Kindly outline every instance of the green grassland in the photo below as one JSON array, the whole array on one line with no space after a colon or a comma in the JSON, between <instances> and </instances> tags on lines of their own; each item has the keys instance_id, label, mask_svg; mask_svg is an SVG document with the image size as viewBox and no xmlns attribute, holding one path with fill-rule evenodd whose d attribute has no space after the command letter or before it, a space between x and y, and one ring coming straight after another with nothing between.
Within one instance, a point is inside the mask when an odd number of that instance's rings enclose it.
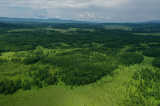
<instances>
[{"instance_id":1,"label":"green grassland","mask_svg":"<svg viewBox=\"0 0 160 106\"><path fill-rule=\"evenodd\" d=\"M107 29L111 29L114 30L115 29L119 29L129 31L133 30L132 29L132 27L130 27L119 25L105 25L103 26Z\"/></svg>"},{"instance_id":2,"label":"green grassland","mask_svg":"<svg viewBox=\"0 0 160 106\"><path fill-rule=\"evenodd\" d=\"M90 106L94 106L102 105L102 106L106 105L106 104L110 106L113 105L115 106L122 105L124 100L125 100L126 96L125 91L126 93L126 86L130 81L132 79L131 76L133 75L134 71L139 70L142 68L147 68L147 67L152 69L154 68L151 64L151 63L153 59L148 57L145 57L144 61L142 63L129 66L126 66L120 65L119 68L114 71L115 73L119 73L114 76L115 77L106 76L99 80L97 82L82 86L73 86L73 89L71 89L71 86L68 86L63 83L64 82L60 82L56 85L52 85L54 86L49 85L46 87L37 90L37 88L35 87L28 91L23 90L23 89L19 90L13 94L11 95L3 95L5 94L0 95L0 102L2 106L11 106L9 105L16 106L20 106L37 105L41 106L45 105L49 106L53 105L60 106L66 105L67 106L80 106L85 105ZM23 73L28 70L30 66L28 66L21 64L8 63L6 66L2 68L4 72L1 72L1 78L6 77L6 78L11 79L21 78L22 80L27 79L31 80L32 79ZM0 57L9 59L15 56L13 52L6 52ZM55 54L56 53L64 52L64 50L55 50ZM53 50L43 49L44 53L46 53L51 51ZM18 52L16 53L17 55L21 53L23 53L23 50L22 52ZM60 70L56 68L52 70ZM42 49L41 47L37 47L37 48ZM4 76L4 74L8 75Z\"/></svg>"},{"instance_id":3,"label":"green grassland","mask_svg":"<svg viewBox=\"0 0 160 106\"><path fill-rule=\"evenodd\" d=\"M134 34L140 35L144 35L145 36L149 35L156 36L160 36L160 33L136 33Z\"/></svg>"},{"instance_id":4,"label":"green grassland","mask_svg":"<svg viewBox=\"0 0 160 106\"><path fill-rule=\"evenodd\" d=\"M122 66L118 66L120 67L114 71L118 73L116 76L112 77L108 76L104 77L100 80L95 83L90 84L76 87L74 86L72 90L70 86L66 86L63 82L59 82L58 85L44 87L44 88L37 90L34 86L31 90L27 91L22 90L22 89L11 95L1 95L0 98L1 105L8 106L12 105L13 106L25 106L32 105L41 106L45 105L50 106L54 105L59 106L64 106L62 105L71 106L80 106L84 105L91 106L100 106L98 105L105 106L106 104L109 106L115 105L114 106L122 105L124 100L125 100L126 96L125 91L126 93L126 87L127 83L129 83L132 78L130 77L133 75L134 71L139 70L142 68L149 68L153 69L154 67L149 63L153 60L150 58L145 57L144 61L140 64L136 64L131 66L126 67Z\"/></svg>"},{"instance_id":5,"label":"green grassland","mask_svg":"<svg viewBox=\"0 0 160 106\"><path fill-rule=\"evenodd\" d=\"M152 25L149 24L146 29L146 25L129 25L119 24L115 25L93 24L56 24L54 25L45 25L42 27L35 27L31 29L23 28L25 29L5 29L5 32L0 35L0 106L75 106L147 106L159 106L160 95L160 86L159 81L160 69L159 71L160 64L160 60L159 56L160 52L160 43L159 36L143 36L137 32L143 31L143 33L152 33L147 31L153 28L151 27L157 28L153 33L159 33L158 26ZM137 29L138 26L141 29Z\"/></svg>"},{"instance_id":6,"label":"green grassland","mask_svg":"<svg viewBox=\"0 0 160 106\"><path fill-rule=\"evenodd\" d=\"M43 29L43 30L49 31L56 31L60 32L65 33L72 31L74 32L75 31L88 31L93 32L96 30L92 29L87 28L89 29L86 28L82 29L83 28L73 28L65 29L61 29L48 27ZM35 31L42 30L41 28L37 28L35 29L15 29L7 31L10 33L11 32L17 32L30 31Z\"/></svg>"}]
</instances>

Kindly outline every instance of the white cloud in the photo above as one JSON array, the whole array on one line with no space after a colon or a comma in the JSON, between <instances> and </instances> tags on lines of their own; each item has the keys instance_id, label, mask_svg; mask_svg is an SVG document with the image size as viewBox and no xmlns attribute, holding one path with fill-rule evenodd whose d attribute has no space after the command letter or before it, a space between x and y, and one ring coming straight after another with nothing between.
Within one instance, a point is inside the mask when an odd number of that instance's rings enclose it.
<instances>
[{"instance_id":1,"label":"white cloud","mask_svg":"<svg viewBox=\"0 0 160 106\"><path fill-rule=\"evenodd\" d=\"M79 14L79 17L82 19L96 19L96 17L94 13L85 12L84 14Z\"/></svg>"},{"instance_id":2,"label":"white cloud","mask_svg":"<svg viewBox=\"0 0 160 106\"><path fill-rule=\"evenodd\" d=\"M105 17L105 19L110 20L111 18L112 17L107 17L109 16Z\"/></svg>"},{"instance_id":3,"label":"white cloud","mask_svg":"<svg viewBox=\"0 0 160 106\"><path fill-rule=\"evenodd\" d=\"M80 19L81 18L85 18L86 17L82 14L79 14Z\"/></svg>"},{"instance_id":4,"label":"white cloud","mask_svg":"<svg viewBox=\"0 0 160 106\"><path fill-rule=\"evenodd\" d=\"M95 17L96 19L95 14L87 12L86 13L89 18L91 18L95 19Z\"/></svg>"},{"instance_id":5,"label":"white cloud","mask_svg":"<svg viewBox=\"0 0 160 106\"><path fill-rule=\"evenodd\" d=\"M56 15L56 18L60 18L60 15Z\"/></svg>"},{"instance_id":6,"label":"white cloud","mask_svg":"<svg viewBox=\"0 0 160 106\"><path fill-rule=\"evenodd\" d=\"M0 17L3 16L11 16L11 15L9 14L16 13L12 15L12 16L22 17L33 17L38 18L36 17L47 18L58 18L69 19L73 19L78 20L76 19L85 20L101 20L122 21L138 21L160 19L159 15L160 13L160 8L159 3L160 5L160 0L1 0L0 3L0 9L6 12L0 12Z\"/></svg>"},{"instance_id":7,"label":"white cloud","mask_svg":"<svg viewBox=\"0 0 160 106\"><path fill-rule=\"evenodd\" d=\"M34 15L37 17L41 18L45 18L47 16L48 12L48 8L37 8L33 10Z\"/></svg>"}]
</instances>

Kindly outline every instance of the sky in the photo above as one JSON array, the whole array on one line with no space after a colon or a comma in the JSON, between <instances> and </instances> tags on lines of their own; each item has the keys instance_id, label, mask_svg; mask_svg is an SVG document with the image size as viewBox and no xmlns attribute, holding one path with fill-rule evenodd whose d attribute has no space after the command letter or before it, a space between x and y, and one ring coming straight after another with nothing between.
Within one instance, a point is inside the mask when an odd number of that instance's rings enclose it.
<instances>
[{"instance_id":1,"label":"sky","mask_svg":"<svg viewBox=\"0 0 160 106\"><path fill-rule=\"evenodd\" d=\"M152 20L160 20L160 0L0 0L0 17L22 18L37 18L39 19L56 18L68 20L92 21L111 22L140 22Z\"/></svg>"}]
</instances>

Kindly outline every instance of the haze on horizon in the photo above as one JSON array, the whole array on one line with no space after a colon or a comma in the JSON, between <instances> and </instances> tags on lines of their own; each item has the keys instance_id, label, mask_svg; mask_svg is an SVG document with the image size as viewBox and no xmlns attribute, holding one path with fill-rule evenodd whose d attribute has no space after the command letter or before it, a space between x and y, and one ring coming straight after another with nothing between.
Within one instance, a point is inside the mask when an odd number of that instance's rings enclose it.
<instances>
[{"instance_id":1,"label":"haze on horizon","mask_svg":"<svg viewBox=\"0 0 160 106\"><path fill-rule=\"evenodd\" d=\"M1 12L0 13L0 17L23 18L38 18L43 19L52 18L56 18L68 20L73 19L71 20L89 21L93 21L114 22L138 22L152 20L160 20L160 8L159 3L160 5L160 0L1 0L0 3L0 8Z\"/></svg>"}]
</instances>

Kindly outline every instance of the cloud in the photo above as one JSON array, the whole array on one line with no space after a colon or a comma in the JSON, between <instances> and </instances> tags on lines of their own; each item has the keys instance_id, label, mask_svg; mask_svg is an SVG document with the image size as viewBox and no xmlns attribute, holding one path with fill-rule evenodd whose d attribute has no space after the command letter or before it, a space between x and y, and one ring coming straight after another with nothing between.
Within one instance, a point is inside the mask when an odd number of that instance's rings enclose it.
<instances>
[{"instance_id":1,"label":"cloud","mask_svg":"<svg viewBox=\"0 0 160 106\"><path fill-rule=\"evenodd\" d=\"M89 18L91 18L95 19L95 17L96 19L95 14L87 12L86 13Z\"/></svg>"},{"instance_id":2,"label":"cloud","mask_svg":"<svg viewBox=\"0 0 160 106\"><path fill-rule=\"evenodd\" d=\"M45 18L46 17L48 12L48 8L35 8L37 9L33 9L33 12L35 16L41 18Z\"/></svg>"},{"instance_id":3,"label":"cloud","mask_svg":"<svg viewBox=\"0 0 160 106\"><path fill-rule=\"evenodd\" d=\"M56 18L60 18L60 15L56 15Z\"/></svg>"},{"instance_id":4,"label":"cloud","mask_svg":"<svg viewBox=\"0 0 160 106\"><path fill-rule=\"evenodd\" d=\"M105 17L105 19L110 20L111 18L112 17L107 17L109 16Z\"/></svg>"},{"instance_id":5,"label":"cloud","mask_svg":"<svg viewBox=\"0 0 160 106\"><path fill-rule=\"evenodd\" d=\"M84 14L79 14L79 17L82 19L96 19L96 17L94 13L85 12Z\"/></svg>"},{"instance_id":6,"label":"cloud","mask_svg":"<svg viewBox=\"0 0 160 106\"><path fill-rule=\"evenodd\" d=\"M160 5L160 0L1 0L0 3L0 9L6 12L0 12L0 16L11 16L10 14L13 16L22 17L43 18L57 18L81 20L88 20L107 21L113 21L111 22L118 21L122 22L127 21L141 21L159 19L160 21L160 8L159 3ZM26 13L27 15L23 14ZM16 13L14 14L11 13Z\"/></svg>"},{"instance_id":7,"label":"cloud","mask_svg":"<svg viewBox=\"0 0 160 106\"><path fill-rule=\"evenodd\" d=\"M82 14L79 14L80 19L81 18L85 18L86 17Z\"/></svg>"}]
</instances>

